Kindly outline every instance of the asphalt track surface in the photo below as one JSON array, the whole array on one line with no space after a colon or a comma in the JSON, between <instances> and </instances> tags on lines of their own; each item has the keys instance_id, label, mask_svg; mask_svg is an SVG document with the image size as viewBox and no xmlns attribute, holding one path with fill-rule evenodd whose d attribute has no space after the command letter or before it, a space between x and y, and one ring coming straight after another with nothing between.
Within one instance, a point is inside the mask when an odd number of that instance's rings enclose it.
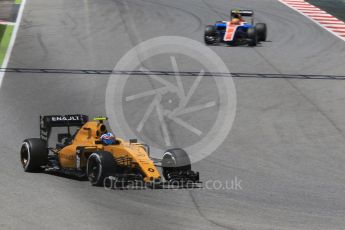
<instances>
[{"instance_id":1,"label":"asphalt track surface","mask_svg":"<svg viewBox=\"0 0 345 230\"><path fill-rule=\"evenodd\" d=\"M38 135L38 114L57 114L86 113L92 116L105 113L104 97L107 77L54 74L45 75L6 73L0 93L1 154L0 159L0 229L237 229L345 229L345 176L345 143L345 82L324 80L262 79L235 79L238 100L236 120L229 136L212 155L196 164L195 168L201 172L202 180L226 180L237 177L242 181L242 190L175 190L107 191L101 188L90 187L89 183L43 174L24 174L20 166L18 151L23 138ZM99 0L95 1L59 0L54 1L28 0L22 22L10 62L8 67L45 68L112 69L120 58L138 42L161 35L178 35L202 41L203 26L219 19L227 19L230 7L251 8L256 10L258 20L268 23L270 41L257 48L238 47L234 48L212 47L232 72L309 74L325 74L344 75L345 43L277 1L269 0L243 0L239 1L219 0L208 1L128 0L121 1ZM136 26L136 31L127 23L129 18Z\"/></svg>"}]
</instances>

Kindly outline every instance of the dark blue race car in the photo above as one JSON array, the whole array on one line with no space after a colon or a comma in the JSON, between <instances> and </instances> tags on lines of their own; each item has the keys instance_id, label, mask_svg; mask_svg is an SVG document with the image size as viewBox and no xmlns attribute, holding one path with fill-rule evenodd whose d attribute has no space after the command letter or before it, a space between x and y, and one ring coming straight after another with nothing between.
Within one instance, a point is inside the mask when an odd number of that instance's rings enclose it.
<instances>
[{"instance_id":1,"label":"dark blue race car","mask_svg":"<svg viewBox=\"0 0 345 230\"><path fill-rule=\"evenodd\" d=\"M231 10L231 21L217 21L214 25L210 25L206 26L204 37L205 43L208 45L212 45L216 44L223 43L233 46L239 45L243 45L256 46L259 42L266 41L267 35L267 27L265 23L258 23L254 24L254 12L251 10ZM250 18L250 23L245 20L245 17Z\"/></svg>"}]
</instances>

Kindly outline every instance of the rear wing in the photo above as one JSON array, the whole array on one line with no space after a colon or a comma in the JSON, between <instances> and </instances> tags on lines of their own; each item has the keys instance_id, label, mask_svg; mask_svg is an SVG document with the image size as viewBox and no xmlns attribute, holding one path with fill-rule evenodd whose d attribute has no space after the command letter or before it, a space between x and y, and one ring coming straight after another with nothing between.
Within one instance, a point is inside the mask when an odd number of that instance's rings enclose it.
<instances>
[{"instance_id":1,"label":"rear wing","mask_svg":"<svg viewBox=\"0 0 345 230\"><path fill-rule=\"evenodd\" d=\"M69 131L69 127L80 127L84 125L89 119L87 115L84 115L79 114L75 115L56 115L44 116L40 116L40 138L47 141L49 138L51 130L54 127L68 127L68 133Z\"/></svg>"},{"instance_id":2,"label":"rear wing","mask_svg":"<svg viewBox=\"0 0 345 230\"><path fill-rule=\"evenodd\" d=\"M252 10L243 10L233 9L235 10L231 10L231 18L232 18L236 15L238 14L242 16L249 17L254 16L254 11Z\"/></svg>"}]
</instances>

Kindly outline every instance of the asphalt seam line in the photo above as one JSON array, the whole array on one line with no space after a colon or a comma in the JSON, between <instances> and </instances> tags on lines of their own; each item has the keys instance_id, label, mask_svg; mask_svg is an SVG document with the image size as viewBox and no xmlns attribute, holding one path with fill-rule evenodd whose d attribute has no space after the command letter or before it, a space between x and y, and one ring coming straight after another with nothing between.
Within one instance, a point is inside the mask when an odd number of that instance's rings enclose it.
<instances>
[{"instance_id":1,"label":"asphalt seam line","mask_svg":"<svg viewBox=\"0 0 345 230\"><path fill-rule=\"evenodd\" d=\"M7 48L6 54L1 67L4 68L8 67L7 66L12 52L15 42L19 28L21 22L24 9L26 2L26 0L21 0L20 5L21 3L18 13L16 21L14 24L14 28L12 32L11 38L9 44ZM0 89L1 89L3 78L5 74L4 72L0 72ZM9 25L11 24L7 23L5 23Z\"/></svg>"},{"instance_id":2,"label":"asphalt seam line","mask_svg":"<svg viewBox=\"0 0 345 230\"><path fill-rule=\"evenodd\" d=\"M278 0L282 3L292 9L308 18L312 21L328 31L329 32L344 41L345 41L345 23L332 15L309 3L304 0Z\"/></svg>"}]
</instances>

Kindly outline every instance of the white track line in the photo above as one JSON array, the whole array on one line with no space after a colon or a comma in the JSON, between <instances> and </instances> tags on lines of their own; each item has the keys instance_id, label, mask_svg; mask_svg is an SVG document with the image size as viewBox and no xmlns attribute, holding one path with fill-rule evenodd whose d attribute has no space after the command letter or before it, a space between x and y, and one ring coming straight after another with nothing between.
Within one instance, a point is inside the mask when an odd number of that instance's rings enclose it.
<instances>
[{"instance_id":1,"label":"white track line","mask_svg":"<svg viewBox=\"0 0 345 230\"><path fill-rule=\"evenodd\" d=\"M345 41L345 23L342 21L324 11L313 5L303 0L279 0L279 1L287 6L292 9L308 18L325 29L331 33L344 41Z\"/></svg>"},{"instance_id":2,"label":"white track line","mask_svg":"<svg viewBox=\"0 0 345 230\"><path fill-rule=\"evenodd\" d=\"M18 13L17 17L16 22L14 25L14 27L8 48L4 59L1 67L4 68L6 68L8 64L12 51L14 46L17 34L21 21L24 10L25 4L26 4L26 0L22 0ZM0 91L1 89L2 83L5 72L0 72Z\"/></svg>"}]
</instances>

